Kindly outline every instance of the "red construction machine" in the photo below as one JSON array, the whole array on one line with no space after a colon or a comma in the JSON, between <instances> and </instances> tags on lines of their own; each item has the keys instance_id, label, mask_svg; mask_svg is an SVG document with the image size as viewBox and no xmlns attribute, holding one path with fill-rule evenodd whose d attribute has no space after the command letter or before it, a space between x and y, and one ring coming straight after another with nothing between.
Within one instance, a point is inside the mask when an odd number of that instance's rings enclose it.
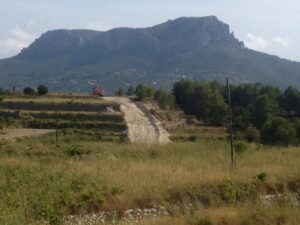
<instances>
[{"instance_id":1,"label":"red construction machine","mask_svg":"<svg viewBox=\"0 0 300 225\"><path fill-rule=\"evenodd\" d=\"M94 86L93 89L93 95L96 96L104 97L105 95L105 91L99 86Z\"/></svg>"}]
</instances>

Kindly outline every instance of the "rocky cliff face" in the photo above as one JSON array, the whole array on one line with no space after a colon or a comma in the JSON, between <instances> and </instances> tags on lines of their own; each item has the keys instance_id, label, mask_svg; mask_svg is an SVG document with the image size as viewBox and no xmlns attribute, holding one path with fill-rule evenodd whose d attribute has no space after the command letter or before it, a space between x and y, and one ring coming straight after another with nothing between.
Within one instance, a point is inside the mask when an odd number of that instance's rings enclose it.
<instances>
[{"instance_id":1,"label":"rocky cliff face","mask_svg":"<svg viewBox=\"0 0 300 225\"><path fill-rule=\"evenodd\" d=\"M181 79L198 79L223 81L227 76L236 83L249 82L260 82L285 87L291 84L300 87L298 76L300 72L300 64L244 48L244 44L235 38L228 25L220 21L215 16L199 17L184 17L169 21L152 27L135 29L131 28L118 28L105 32L85 30L56 30L47 32L16 56L5 60L0 60L0 71L1 85L5 87L12 85L22 87L31 85L45 84L55 91L85 91L90 90L92 84L97 83L104 87L109 93L113 93L116 88L145 83L161 88L170 88L175 81Z\"/></svg>"},{"instance_id":2,"label":"rocky cliff face","mask_svg":"<svg viewBox=\"0 0 300 225\"><path fill-rule=\"evenodd\" d=\"M50 58L59 57L66 55L71 55L71 57L87 52L86 54L97 51L99 56L103 56L121 52L127 54L137 53L141 52L146 53L166 54L183 53L189 51L193 51L211 45L216 45L239 48L244 46L230 32L228 25L220 21L214 16L200 18L189 18L183 17L175 20L171 20L167 22L153 27L141 29L119 28L106 32L101 32L86 30L56 30L47 32L26 49L25 49L16 57L24 59L45 60Z\"/></svg>"}]
</instances>

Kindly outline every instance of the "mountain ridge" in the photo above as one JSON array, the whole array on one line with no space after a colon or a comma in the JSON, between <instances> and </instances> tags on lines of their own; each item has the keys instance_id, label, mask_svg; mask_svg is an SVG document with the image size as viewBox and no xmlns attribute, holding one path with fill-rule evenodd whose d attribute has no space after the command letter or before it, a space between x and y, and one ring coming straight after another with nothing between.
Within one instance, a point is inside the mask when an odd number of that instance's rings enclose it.
<instances>
[{"instance_id":1,"label":"mountain ridge","mask_svg":"<svg viewBox=\"0 0 300 225\"><path fill-rule=\"evenodd\" d=\"M245 47L243 42L238 40L230 30L229 25L219 20L214 15L205 17L183 17L150 27L142 28L117 28L107 31L97 31L82 29L69 30L61 29L49 31L43 34L28 47L22 50L18 55L8 59L0 60L0 76L4 87L17 86L21 88L29 85L34 86L42 83L47 85L55 91L89 91L92 84L101 84L109 93L113 93L116 88L131 85L135 85L142 82L160 88L170 88L176 80L184 79L224 80L228 76L234 83L257 82L285 87L291 83L300 88L300 80L298 76L300 72L300 63L286 60L281 58L252 50Z\"/></svg>"}]
</instances>

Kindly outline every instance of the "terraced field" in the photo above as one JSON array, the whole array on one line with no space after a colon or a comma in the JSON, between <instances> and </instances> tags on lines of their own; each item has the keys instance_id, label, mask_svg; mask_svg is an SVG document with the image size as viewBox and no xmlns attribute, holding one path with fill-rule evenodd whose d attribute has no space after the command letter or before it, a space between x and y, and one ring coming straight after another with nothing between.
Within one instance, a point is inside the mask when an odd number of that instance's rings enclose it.
<instances>
[{"instance_id":1,"label":"terraced field","mask_svg":"<svg viewBox=\"0 0 300 225\"><path fill-rule=\"evenodd\" d=\"M120 109L120 105L112 102L103 101L102 99L91 97L78 97L74 98L70 97L56 97L16 97L18 98L11 97L6 99L0 103L0 116L3 127L10 128L44 129L56 129L56 127L61 130L71 129L74 131L86 134L96 134L100 137L121 138L123 139L126 135L127 126L124 120L124 116Z\"/></svg>"}]
</instances>

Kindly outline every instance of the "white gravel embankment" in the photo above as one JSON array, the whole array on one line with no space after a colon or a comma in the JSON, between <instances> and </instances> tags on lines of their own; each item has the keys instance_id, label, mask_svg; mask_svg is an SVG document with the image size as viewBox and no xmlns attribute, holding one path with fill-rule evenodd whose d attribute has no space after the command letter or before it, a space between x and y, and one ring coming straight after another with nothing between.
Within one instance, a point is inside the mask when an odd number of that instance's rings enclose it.
<instances>
[{"instance_id":1,"label":"white gravel embankment","mask_svg":"<svg viewBox=\"0 0 300 225\"><path fill-rule=\"evenodd\" d=\"M167 131L160 125L159 121L155 119L147 109L147 108L143 106L143 103L138 103L136 104L127 98L117 97L105 97L104 100L111 101L117 103L121 105L121 110L124 114L125 120L127 124L128 130L128 136L129 140L133 143L140 144L165 144L170 142L169 135Z\"/></svg>"}]
</instances>

